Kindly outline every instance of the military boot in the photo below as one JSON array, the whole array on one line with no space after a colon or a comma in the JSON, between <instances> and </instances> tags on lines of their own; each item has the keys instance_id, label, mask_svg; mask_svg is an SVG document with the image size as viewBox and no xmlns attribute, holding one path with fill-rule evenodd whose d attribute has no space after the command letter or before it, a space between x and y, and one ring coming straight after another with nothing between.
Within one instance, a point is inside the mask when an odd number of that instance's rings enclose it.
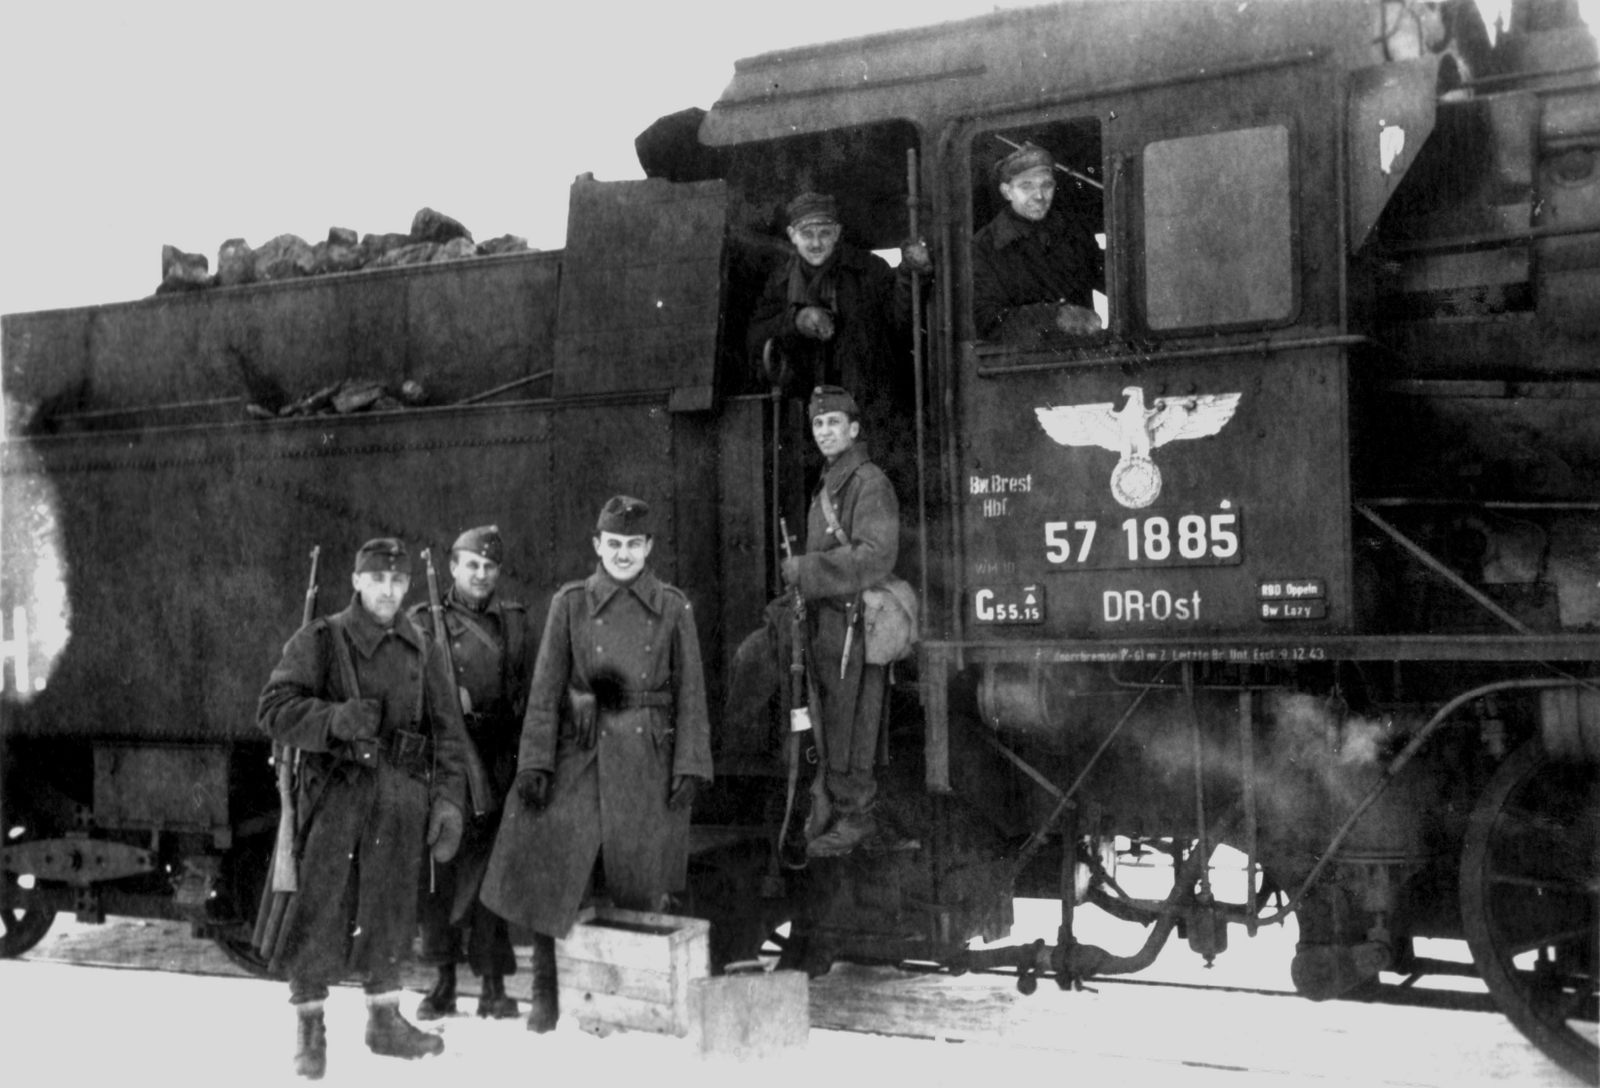
<instances>
[{"instance_id":1,"label":"military boot","mask_svg":"<svg viewBox=\"0 0 1600 1088\"><path fill-rule=\"evenodd\" d=\"M326 1034L324 1014L324 1000L313 1000L296 1005L297 1019L296 1049L294 1059L295 1072L299 1076L314 1080L323 1079L326 1067Z\"/></svg>"},{"instance_id":2,"label":"military boot","mask_svg":"<svg viewBox=\"0 0 1600 1088\"><path fill-rule=\"evenodd\" d=\"M863 842L875 835L878 829L875 818L866 813L848 813L841 816L829 831L810 841L807 848L808 855L813 858L838 857L851 853Z\"/></svg>"},{"instance_id":3,"label":"military boot","mask_svg":"<svg viewBox=\"0 0 1600 1088\"><path fill-rule=\"evenodd\" d=\"M477 1008L477 1015L481 1018L505 1019L516 1017L519 1013L517 1001L506 994L503 976L496 974L483 976L482 986Z\"/></svg>"},{"instance_id":4,"label":"military boot","mask_svg":"<svg viewBox=\"0 0 1600 1088\"><path fill-rule=\"evenodd\" d=\"M438 977L434 986L418 1005L417 1018L424 1021L439 1019L456 1013L457 971L454 962L439 965Z\"/></svg>"},{"instance_id":5,"label":"military boot","mask_svg":"<svg viewBox=\"0 0 1600 1088\"><path fill-rule=\"evenodd\" d=\"M398 1010L398 993L390 993L367 996L369 1016L365 1039L370 1050L377 1055L413 1059L440 1053L445 1049L443 1039L438 1035L420 1030L402 1017Z\"/></svg>"},{"instance_id":6,"label":"military boot","mask_svg":"<svg viewBox=\"0 0 1600 1088\"><path fill-rule=\"evenodd\" d=\"M551 936L534 933L532 949L532 991L527 1026L528 1030L540 1033L549 1032L556 1027L559 1017L559 1005L554 940Z\"/></svg>"}]
</instances>

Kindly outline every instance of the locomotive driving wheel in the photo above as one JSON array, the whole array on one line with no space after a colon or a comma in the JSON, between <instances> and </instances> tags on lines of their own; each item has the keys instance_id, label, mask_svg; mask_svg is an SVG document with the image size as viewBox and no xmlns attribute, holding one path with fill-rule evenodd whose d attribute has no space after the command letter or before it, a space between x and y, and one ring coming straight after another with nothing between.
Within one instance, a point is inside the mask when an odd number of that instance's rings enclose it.
<instances>
[{"instance_id":1,"label":"locomotive driving wheel","mask_svg":"<svg viewBox=\"0 0 1600 1088\"><path fill-rule=\"evenodd\" d=\"M36 909L7 909L0 912L0 922L3 926L3 932L0 936L0 958L13 958L27 952L39 943L51 927L55 914L54 910Z\"/></svg>"},{"instance_id":2,"label":"locomotive driving wheel","mask_svg":"<svg viewBox=\"0 0 1600 1088\"><path fill-rule=\"evenodd\" d=\"M8 908L0 909L0 958L12 958L22 955L37 945L49 931L56 913L52 908ZM5 880L8 897L20 887L18 874L5 870L0 876ZM12 843L23 842L34 835L25 833L12 839ZM0 820L0 827L8 824L10 820Z\"/></svg>"},{"instance_id":3,"label":"locomotive driving wheel","mask_svg":"<svg viewBox=\"0 0 1600 1088\"><path fill-rule=\"evenodd\" d=\"M1463 852L1461 888L1464 927L1473 958L1497 1003L1516 1027L1555 1062L1590 1083L1600 1084L1600 1017L1597 1013L1597 963L1600 957L1600 777L1593 766L1551 759L1537 738L1523 746L1501 765L1473 812Z\"/></svg>"}]
</instances>

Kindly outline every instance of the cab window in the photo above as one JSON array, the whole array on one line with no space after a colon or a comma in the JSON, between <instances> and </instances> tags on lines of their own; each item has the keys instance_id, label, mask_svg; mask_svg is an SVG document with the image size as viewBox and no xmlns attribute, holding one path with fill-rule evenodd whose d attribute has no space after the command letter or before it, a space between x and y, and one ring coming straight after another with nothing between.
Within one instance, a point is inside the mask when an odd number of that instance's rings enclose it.
<instances>
[{"instance_id":1,"label":"cab window","mask_svg":"<svg viewBox=\"0 0 1600 1088\"><path fill-rule=\"evenodd\" d=\"M1282 123L1181 137L1149 143L1142 149L1143 297L1146 324L1152 332L1278 323L1293 317L1297 307L1293 225L1290 129Z\"/></svg>"},{"instance_id":2,"label":"cab window","mask_svg":"<svg viewBox=\"0 0 1600 1088\"><path fill-rule=\"evenodd\" d=\"M1101 122L1089 117L978 131L971 146L972 227L970 315L977 340L1022 349L1104 340L1110 319L1106 274L1106 227Z\"/></svg>"}]
</instances>

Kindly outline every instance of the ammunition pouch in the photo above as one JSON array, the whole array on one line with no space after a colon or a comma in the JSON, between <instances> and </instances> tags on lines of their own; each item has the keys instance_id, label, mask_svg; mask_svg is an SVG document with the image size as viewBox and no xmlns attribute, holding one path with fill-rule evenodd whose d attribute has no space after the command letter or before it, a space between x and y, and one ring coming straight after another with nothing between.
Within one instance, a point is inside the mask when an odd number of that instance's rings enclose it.
<instances>
[{"instance_id":1,"label":"ammunition pouch","mask_svg":"<svg viewBox=\"0 0 1600 1088\"><path fill-rule=\"evenodd\" d=\"M431 736L406 730L396 729L380 743L384 759L400 770L425 782L429 780L432 770L433 742Z\"/></svg>"}]
</instances>

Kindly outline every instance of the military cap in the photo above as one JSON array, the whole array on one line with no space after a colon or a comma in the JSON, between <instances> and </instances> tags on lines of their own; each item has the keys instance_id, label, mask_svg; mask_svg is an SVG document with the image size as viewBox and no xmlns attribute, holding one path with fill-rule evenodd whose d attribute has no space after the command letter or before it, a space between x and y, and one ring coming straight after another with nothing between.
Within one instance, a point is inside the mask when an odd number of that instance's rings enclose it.
<instances>
[{"instance_id":1,"label":"military cap","mask_svg":"<svg viewBox=\"0 0 1600 1088\"><path fill-rule=\"evenodd\" d=\"M996 163L993 168L993 179L996 184L1008 182L1025 171L1041 167L1054 170L1055 161L1050 152L1030 141L1010 153Z\"/></svg>"},{"instance_id":2,"label":"military cap","mask_svg":"<svg viewBox=\"0 0 1600 1088\"><path fill-rule=\"evenodd\" d=\"M859 417L860 413L858 406L850 393L841 387L829 385L816 386L811 395L808 408L808 419L814 419L825 412L843 412L854 418Z\"/></svg>"},{"instance_id":3,"label":"military cap","mask_svg":"<svg viewBox=\"0 0 1600 1088\"><path fill-rule=\"evenodd\" d=\"M410 555L404 543L397 538L375 538L363 544L356 555L354 573L369 573L391 571L409 575L411 571Z\"/></svg>"},{"instance_id":4,"label":"military cap","mask_svg":"<svg viewBox=\"0 0 1600 1088\"><path fill-rule=\"evenodd\" d=\"M596 532L608 532L624 536L652 535L654 526L649 504L640 499L624 495L619 495L607 500L597 520Z\"/></svg>"},{"instance_id":5,"label":"military cap","mask_svg":"<svg viewBox=\"0 0 1600 1088\"><path fill-rule=\"evenodd\" d=\"M794 198L787 206L787 211L790 228L797 228L809 222L822 222L839 223L836 200L831 196L811 191L807 191Z\"/></svg>"},{"instance_id":6,"label":"military cap","mask_svg":"<svg viewBox=\"0 0 1600 1088\"><path fill-rule=\"evenodd\" d=\"M504 545L497 526L489 525L466 530L460 534L451 547L451 552L468 551L476 554L496 564L503 563Z\"/></svg>"}]
</instances>

